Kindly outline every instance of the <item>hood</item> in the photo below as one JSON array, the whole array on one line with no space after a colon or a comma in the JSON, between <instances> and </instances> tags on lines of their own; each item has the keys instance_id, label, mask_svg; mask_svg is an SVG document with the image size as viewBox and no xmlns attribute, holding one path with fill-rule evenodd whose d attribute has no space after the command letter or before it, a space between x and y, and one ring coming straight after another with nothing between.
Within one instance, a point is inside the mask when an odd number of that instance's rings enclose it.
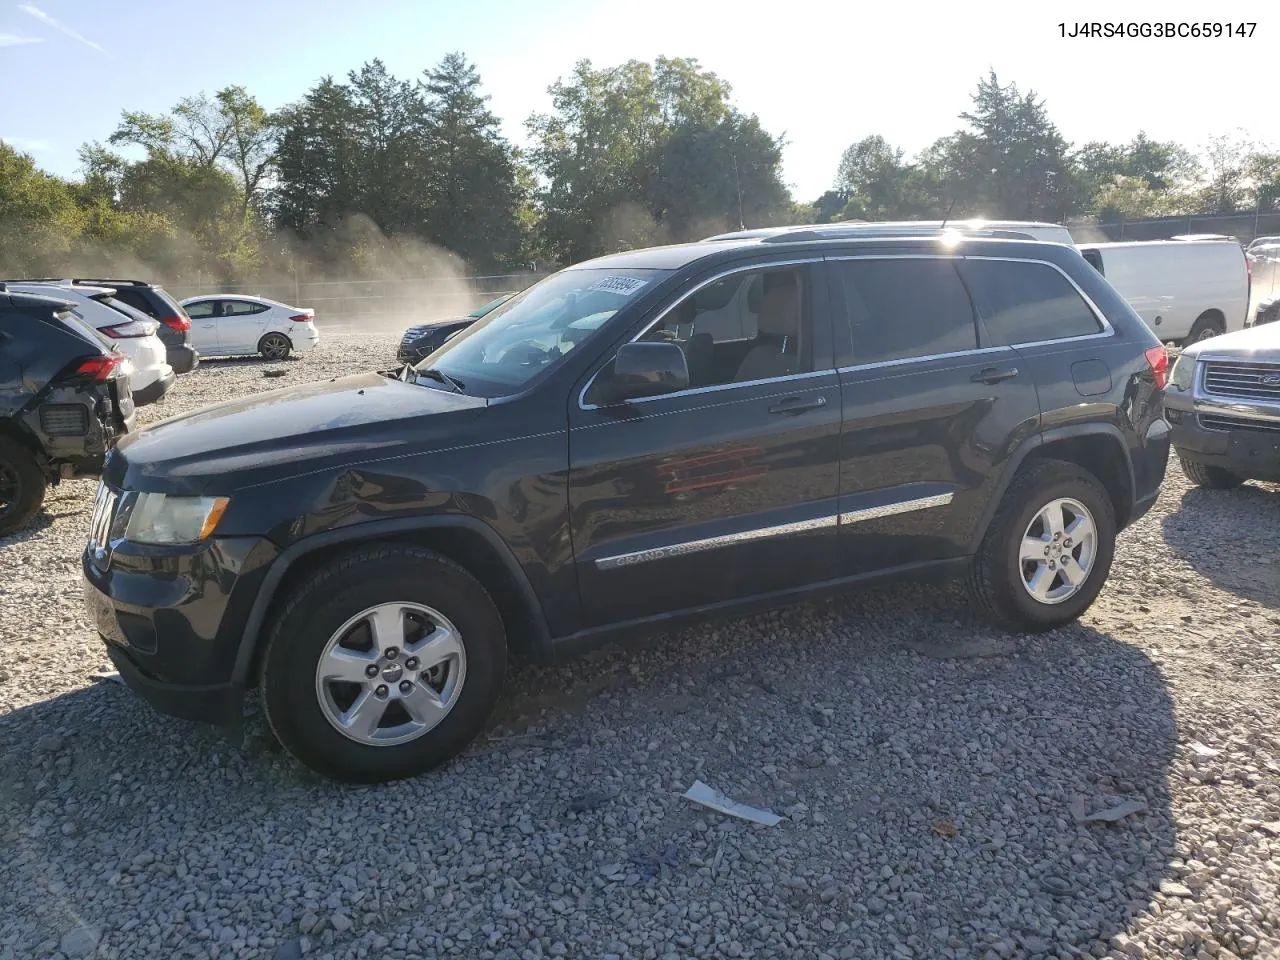
<instances>
[{"instance_id":1,"label":"hood","mask_svg":"<svg viewBox=\"0 0 1280 960\"><path fill-rule=\"evenodd\" d=\"M1183 355L1198 359L1222 358L1227 359L1257 359L1280 363L1280 323L1269 323L1214 337L1189 346L1183 351Z\"/></svg>"},{"instance_id":2,"label":"hood","mask_svg":"<svg viewBox=\"0 0 1280 960\"><path fill-rule=\"evenodd\" d=\"M220 403L152 425L121 441L103 473L111 483L131 489L198 493L221 486L230 489L251 483L338 465L388 457L446 439L456 444L458 426L484 412L486 400L366 373L269 391L247 398Z\"/></svg>"},{"instance_id":3,"label":"hood","mask_svg":"<svg viewBox=\"0 0 1280 960\"><path fill-rule=\"evenodd\" d=\"M477 318L469 317L454 317L416 325L407 329L403 338L406 340L432 333L442 328L471 323Z\"/></svg>"}]
</instances>

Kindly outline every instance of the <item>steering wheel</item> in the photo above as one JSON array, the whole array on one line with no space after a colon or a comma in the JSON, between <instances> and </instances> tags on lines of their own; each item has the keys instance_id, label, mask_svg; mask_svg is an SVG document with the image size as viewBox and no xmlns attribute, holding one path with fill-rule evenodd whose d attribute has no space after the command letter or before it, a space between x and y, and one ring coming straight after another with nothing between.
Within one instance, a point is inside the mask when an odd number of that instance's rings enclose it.
<instances>
[{"instance_id":1,"label":"steering wheel","mask_svg":"<svg viewBox=\"0 0 1280 960\"><path fill-rule=\"evenodd\" d=\"M543 347L534 340L521 340L509 346L501 352L497 359L498 363L505 363L513 361L521 365L544 364L554 357L552 350Z\"/></svg>"}]
</instances>

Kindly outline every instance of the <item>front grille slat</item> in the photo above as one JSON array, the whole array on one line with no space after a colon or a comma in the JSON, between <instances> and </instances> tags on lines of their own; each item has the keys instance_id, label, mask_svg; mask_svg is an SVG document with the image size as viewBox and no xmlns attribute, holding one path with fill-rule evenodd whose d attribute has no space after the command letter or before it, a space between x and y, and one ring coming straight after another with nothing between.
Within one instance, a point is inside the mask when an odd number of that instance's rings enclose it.
<instances>
[{"instance_id":1,"label":"front grille slat","mask_svg":"<svg viewBox=\"0 0 1280 960\"><path fill-rule=\"evenodd\" d=\"M109 549L109 538L118 498L115 492L104 483L100 482L92 515L88 547L90 551L101 556Z\"/></svg>"},{"instance_id":2,"label":"front grille slat","mask_svg":"<svg viewBox=\"0 0 1280 960\"><path fill-rule=\"evenodd\" d=\"M1224 415L1203 413L1198 416L1200 425L1206 429L1223 431L1244 430L1280 434L1280 423L1274 423Z\"/></svg>"},{"instance_id":3,"label":"front grille slat","mask_svg":"<svg viewBox=\"0 0 1280 960\"><path fill-rule=\"evenodd\" d=\"M1252 400L1272 400L1280 402L1280 363L1267 363L1247 361L1206 361L1203 384L1205 392L1213 395Z\"/></svg>"}]
</instances>

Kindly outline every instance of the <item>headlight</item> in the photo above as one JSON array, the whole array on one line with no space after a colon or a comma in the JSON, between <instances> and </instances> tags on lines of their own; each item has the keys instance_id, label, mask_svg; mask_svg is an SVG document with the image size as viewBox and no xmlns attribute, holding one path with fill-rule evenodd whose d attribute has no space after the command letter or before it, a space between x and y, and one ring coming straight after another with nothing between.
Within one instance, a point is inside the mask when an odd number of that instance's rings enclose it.
<instances>
[{"instance_id":1,"label":"headlight","mask_svg":"<svg viewBox=\"0 0 1280 960\"><path fill-rule=\"evenodd\" d=\"M1196 366L1196 360L1181 353L1176 361L1170 374L1169 385L1180 391L1190 390L1193 384Z\"/></svg>"},{"instance_id":2,"label":"headlight","mask_svg":"<svg viewBox=\"0 0 1280 960\"><path fill-rule=\"evenodd\" d=\"M124 539L137 543L164 545L191 544L202 542L212 534L230 502L226 497L175 496L157 493L139 493L131 508Z\"/></svg>"}]
</instances>

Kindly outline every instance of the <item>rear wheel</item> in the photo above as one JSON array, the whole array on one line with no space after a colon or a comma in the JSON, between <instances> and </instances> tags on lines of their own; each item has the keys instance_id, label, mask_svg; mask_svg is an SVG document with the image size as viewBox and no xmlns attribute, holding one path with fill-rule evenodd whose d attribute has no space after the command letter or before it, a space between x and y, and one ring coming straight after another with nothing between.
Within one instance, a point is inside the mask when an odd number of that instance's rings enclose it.
<instances>
[{"instance_id":1,"label":"rear wheel","mask_svg":"<svg viewBox=\"0 0 1280 960\"><path fill-rule=\"evenodd\" d=\"M324 568L295 591L276 622L261 667L261 689L267 719L283 746L304 765L334 779L370 783L415 776L444 763L464 749L482 728L499 697L505 672L506 642L502 619L487 592L469 573L443 556L417 547L381 545L361 549Z\"/></svg>"},{"instance_id":2,"label":"rear wheel","mask_svg":"<svg viewBox=\"0 0 1280 960\"><path fill-rule=\"evenodd\" d=\"M1050 630L1074 621L1093 603L1106 581L1114 553L1116 522L1111 498L1095 476L1074 463L1042 459L1024 467L1011 483L984 539L970 573L969 588L974 600L997 621L1012 628L1034 631Z\"/></svg>"},{"instance_id":3,"label":"rear wheel","mask_svg":"<svg viewBox=\"0 0 1280 960\"><path fill-rule=\"evenodd\" d=\"M259 343L259 351L263 358L269 361L277 361L287 359L292 349L291 341L284 334L273 332L263 336Z\"/></svg>"},{"instance_id":4,"label":"rear wheel","mask_svg":"<svg viewBox=\"0 0 1280 960\"><path fill-rule=\"evenodd\" d=\"M1225 328L1221 319L1214 315L1206 314L1198 318L1192 328L1185 342L1191 344L1218 336L1225 332Z\"/></svg>"},{"instance_id":5,"label":"rear wheel","mask_svg":"<svg viewBox=\"0 0 1280 960\"><path fill-rule=\"evenodd\" d=\"M32 452L24 446L14 441L0 438L0 537L24 528L36 515L42 506L47 486L47 481Z\"/></svg>"},{"instance_id":6,"label":"rear wheel","mask_svg":"<svg viewBox=\"0 0 1280 960\"><path fill-rule=\"evenodd\" d=\"M1224 469L1195 461L1180 456L1179 460L1182 471L1186 477L1198 486L1213 489L1231 489L1242 485L1246 479Z\"/></svg>"}]
</instances>

